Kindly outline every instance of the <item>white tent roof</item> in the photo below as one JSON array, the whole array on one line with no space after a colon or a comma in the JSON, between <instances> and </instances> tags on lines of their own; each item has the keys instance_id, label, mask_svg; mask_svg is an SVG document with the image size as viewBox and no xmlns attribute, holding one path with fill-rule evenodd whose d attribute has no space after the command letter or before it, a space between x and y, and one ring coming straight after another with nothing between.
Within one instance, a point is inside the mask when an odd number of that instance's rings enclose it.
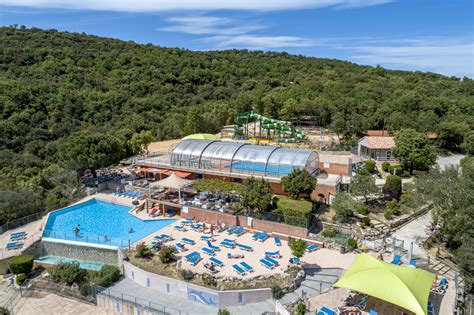
<instances>
[{"instance_id":1,"label":"white tent roof","mask_svg":"<svg viewBox=\"0 0 474 315\"><path fill-rule=\"evenodd\" d=\"M159 181L149 184L153 188L162 186L166 188L170 188L174 189L179 190L190 185L190 184L194 181L181 178L177 176L173 171L172 174L168 177Z\"/></svg>"}]
</instances>

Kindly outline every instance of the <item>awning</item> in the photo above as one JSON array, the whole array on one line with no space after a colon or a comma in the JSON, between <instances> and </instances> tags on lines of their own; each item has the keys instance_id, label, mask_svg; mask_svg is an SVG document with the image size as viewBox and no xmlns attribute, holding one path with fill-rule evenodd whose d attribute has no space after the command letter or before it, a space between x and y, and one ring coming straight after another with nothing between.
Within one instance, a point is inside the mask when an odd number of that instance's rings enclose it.
<instances>
[{"instance_id":1,"label":"awning","mask_svg":"<svg viewBox=\"0 0 474 315\"><path fill-rule=\"evenodd\" d=\"M180 177L178 177L173 171L170 176L166 178L150 184L150 187L159 187L161 186L166 188L170 188L178 190L180 190L185 187L190 186L193 181L191 180L184 179Z\"/></svg>"},{"instance_id":2,"label":"awning","mask_svg":"<svg viewBox=\"0 0 474 315\"><path fill-rule=\"evenodd\" d=\"M358 291L399 306L418 315L423 315L427 314L427 307L429 295L432 284L436 276L422 269L394 265L377 259L367 254L359 254L352 265L334 285L336 287L346 288Z\"/></svg>"}]
</instances>

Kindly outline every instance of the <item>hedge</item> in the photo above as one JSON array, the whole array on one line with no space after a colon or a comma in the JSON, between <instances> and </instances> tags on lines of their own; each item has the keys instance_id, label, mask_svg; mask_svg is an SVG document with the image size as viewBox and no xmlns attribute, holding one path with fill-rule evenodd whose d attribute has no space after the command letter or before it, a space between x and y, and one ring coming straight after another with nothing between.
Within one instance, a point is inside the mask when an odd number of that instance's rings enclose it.
<instances>
[{"instance_id":1,"label":"hedge","mask_svg":"<svg viewBox=\"0 0 474 315\"><path fill-rule=\"evenodd\" d=\"M313 206L312 202L304 200L295 200L283 197L280 197L277 202L277 208L283 215L296 217L307 218L311 216L312 212Z\"/></svg>"},{"instance_id":2,"label":"hedge","mask_svg":"<svg viewBox=\"0 0 474 315\"><path fill-rule=\"evenodd\" d=\"M32 255L20 255L11 259L9 263L9 268L12 273L16 275L21 274L29 274L32 269L33 265L34 256Z\"/></svg>"}]
</instances>

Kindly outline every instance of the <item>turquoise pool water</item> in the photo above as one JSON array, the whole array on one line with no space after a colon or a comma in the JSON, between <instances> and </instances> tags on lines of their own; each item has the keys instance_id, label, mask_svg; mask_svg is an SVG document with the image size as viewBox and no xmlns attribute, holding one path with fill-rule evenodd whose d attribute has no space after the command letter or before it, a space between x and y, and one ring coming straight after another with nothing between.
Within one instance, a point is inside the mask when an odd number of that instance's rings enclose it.
<instances>
[{"instance_id":1,"label":"turquoise pool water","mask_svg":"<svg viewBox=\"0 0 474 315\"><path fill-rule=\"evenodd\" d=\"M40 263L51 264L68 263L75 262L79 263L80 267L84 269L95 270L99 270L102 268L103 264L98 263L89 261L74 259L64 257L52 256L47 255L49 256L45 256L35 259L34 262Z\"/></svg>"},{"instance_id":2,"label":"turquoise pool water","mask_svg":"<svg viewBox=\"0 0 474 315\"><path fill-rule=\"evenodd\" d=\"M240 162L235 162L231 165L225 166L228 168L232 167L234 169L246 171L251 171L264 173L284 175L288 175L292 170L292 166L286 165L275 165L263 163L257 163L242 161L238 161Z\"/></svg>"},{"instance_id":3,"label":"turquoise pool water","mask_svg":"<svg viewBox=\"0 0 474 315\"><path fill-rule=\"evenodd\" d=\"M147 220L143 221L128 213L131 208L94 199L50 213L43 235L45 237L117 246L125 247L149 235L176 221L176 219L160 220ZM74 228L80 224L80 232L76 235ZM133 233L128 233L131 228Z\"/></svg>"}]
</instances>

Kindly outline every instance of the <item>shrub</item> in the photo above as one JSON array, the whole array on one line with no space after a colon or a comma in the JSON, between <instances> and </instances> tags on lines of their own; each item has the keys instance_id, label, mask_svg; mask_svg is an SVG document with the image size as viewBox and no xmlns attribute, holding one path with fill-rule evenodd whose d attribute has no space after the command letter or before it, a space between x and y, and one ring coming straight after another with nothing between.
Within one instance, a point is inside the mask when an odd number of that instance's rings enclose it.
<instances>
[{"instance_id":1,"label":"shrub","mask_svg":"<svg viewBox=\"0 0 474 315\"><path fill-rule=\"evenodd\" d=\"M109 265L104 265L98 273L98 275L99 279L97 284L104 287L107 287L116 282L121 278L121 273L118 267Z\"/></svg>"},{"instance_id":2,"label":"shrub","mask_svg":"<svg viewBox=\"0 0 474 315\"><path fill-rule=\"evenodd\" d=\"M173 248L169 246L164 246L159 252L159 257L161 262L166 263L170 263L174 258L174 250Z\"/></svg>"},{"instance_id":3,"label":"shrub","mask_svg":"<svg viewBox=\"0 0 474 315\"><path fill-rule=\"evenodd\" d=\"M181 269L180 272L180 274L183 279L188 281L193 279L195 275L191 270L185 269Z\"/></svg>"},{"instance_id":4,"label":"shrub","mask_svg":"<svg viewBox=\"0 0 474 315\"><path fill-rule=\"evenodd\" d=\"M353 211L356 207L358 203L347 193L341 192L336 195L336 196L331 206L336 212L336 218L339 222L343 223L347 223L353 215Z\"/></svg>"},{"instance_id":5,"label":"shrub","mask_svg":"<svg viewBox=\"0 0 474 315\"><path fill-rule=\"evenodd\" d=\"M374 160L367 160L365 163L365 167L369 173L373 173L375 169L376 163Z\"/></svg>"},{"instance_id":6,"label":"shrub","mask_svg":"<svg viewBox=\"0 0 474 315\"><path fill-rule=\"evenodd\" d=\"M399 176L403 174L403 166L401 165L392 165L388 167L388 172L393 175L397 175Z\"/></svg>"},{"instance_id":7,"label":"shrub","mask_svg":"<svg viewBox=\"0 0 474 315\"><path fill-rule=\"evenodd\" d=\"M393 211L388 209L386 209L384 213L384 218L387 220L392 220L393 216Z\"/></svg>"},{"instance_id":8,"label":"shrub","mask_svg":"<svg viewBox=\"0 0 474 315\"><path fill-rule=\"evenodd\" d=\"M50 274L53 281L66 284L67 285L71 285L75 283L77 284L81 284L87 281L88 275L87 270L81 269L79 263L75 262L71 263L61 263L55 266L50 269Z\"/></svg>"},{"instance_id":9,"label":"shrub","mask_svg":"<svg viewBox=\"0 0 474 315\"><path fill-rule=\"evenodd\" d=\"M27 279L27 275L23 274L18 274L16 277L16 284L19 285L23 284L23 282Z\"/></svg>"},{"instance_id":10,"label":"shrub","mask_svg":"<svg viewBox=\"0 0 474 315\"><path fill-rule=\"evenodd\" d=\"M283 291L279 285L272 285L271 289L272 293L273 300L274 299L280 299L284 295Z\"/></svg>"},{"instance_id":11,"label":"shrub","mask_svg":"<svg viewBox=\"0 0 474 315\"><path fill-rule=\"evenodd\" d=\"M216 280L212 275L208 274L203 274L202 276L202 280L203 284L207 286L214 287L217 285L217 281Z\"/></svg>"},{"instance_id":12,"label":"shrub","mask_svg":"<svg viewBox=\"0 0 474 315\"><path fill-rule=\"evenodd\" d=\"M370 224L371 221L369 217L365 217L361 219L361 228L364 228L371 225Z\"/></svg>"},{"instance_id":13,"label":"shrub","mask_svg":"<svg viewBox=\"0 0 474 315\"><path fill-rule=\"evenodd\" d=\"M385 161L382 163L382 169L385 173L386 172L389 170L390 164L389 162Z\"/></svg>"},{"instance_id":14,"label":"shrub","mask_svg":"<svg viewBox=\"0 0 474 315\"><path fill-rule=\"evenodd\" d=\"M402 182L400 177L395 175L388 175L387 178L383 188L383 192L386 199L390 200L393 199L397 199L397 201L400 196L402 191Z\"/></svg>"},{"instance_id":15,"label":"shrub","mask_svg":"<svg viewBox=\"0 0 474 315\"><path fill-rule=\"evenodd\" d=\"M367 205L362 205L362 204L357 207L357 212L362 215L367 215L369 213L369 209Z\"/></svg>"},{"instance_id":16,"label":"shrub","mask_svg":"<svg viewBox=\"0 0 474 315\"><path fill-rule=\"evenodd\" d=\"M10 315L10 311L5 307L0 307L0 315Z\"/></svg>"},{"instance_id":17,"label":"shrub","mask_svg":"<svg viewBox=\"0 0 474 315\"><path fill-rule=\"evenodd\" d=\"M31 272L33 265L34 256L32 255L20 255L15 257L14 257L10 260L9 264L9 268L12 273L16 275L19 274L28 274Z\"/></svg>"},{"instance_id":18,"label":"shrub","mask_svg":"<svg viewBox=\"0 0 474 315\"><path fill-rule=\"evenodd\" d=\"M295 199L299 198L300 194L303 193L310 194L314 190L317 183L317 179L304 169L295 169L287 176L283 177L281 181L284 191L287 192L291 199Z\"/></svg>"},{"instance_id":19,"label":"shrub","mask_svg":"<svg viewBox=\"0 0 474 315\"><path fill-rule=\"evenodd\" d=\"M289 247L291 248L293 256L297 257L299 258L303 256L305 252L307 246L305 241L301 239L292 239L291 241L290 239Z\"/></svg>"},{"instance_id":20,"label":"shrub","mask_svg":"<svg viewBox=\"0 0 474 315\"><path fill-rule=\"evenodd\" d=\"M324 227L324 230L322 232L322 236L324 237L335 238L337 236L338 232L334 227L331 227L327 226L329 227Z\"/></svg>"},{"instance_id":21,"label":"shrub","mask_svg":"<svg viewBox=\"0 0 474 315\"><path fill-rule=\"evenodd\" d=\"M307 309L306 305L302 302L301 302L297 305L297 309L296 314L299 315L305 315L307 310Z\"/></svg>"},{"instance_id":22,"label":"shrub","mask_svg":"<svg viewBox=\"0 0 474 315\"><path fill-rule=\"evenodd\" d=\"M389 200L391 201L386 202L385 206L386 210L388 210L394 215L398 215L399 213L399 208L398 203L396 199Z\"/></svg>"},{"instance_id":23,"label":"shrub","mask_svg":"<svg viewBox=\"0 0 474 315\"><path fill-rule=\"evenodd\" d=\"M357 246L357 241L353 238L352 237L347 239L347 243L346 243L348 247L348 248L353 249L355 249Z\"/></svg>"},{"instance_id":24,"label":"shrub","mask_svg":"<svg viewBox=\"0 0 474 315\"><path fill-rule=\"evenodd\" d=\"M135 257L138 258L150 258L153 254L151 250L145 243L139 243L136 248L136 252Z\"/></svg>"},{"instance_id":25,"label":"shrub","mask_svg":"<svg viewBox=\"0 0 474 315\"><path fill-rule=\"evenodd\" d=\"M370 174L370 172L364 167L360 169L359 170L357 173L357 174L365 176L369 176Z\"/></svg>"},{"instance_id":26,"label":"shrub","mask_svg":"<svg viewBox=\"0 0 474 315\"><path fill-rule=\"evenodd\" d=\"M229 311L226 309L219 309L218 314L219 315L229 315L231 314L230 311Z\"/></svg>"}]
</instances>

